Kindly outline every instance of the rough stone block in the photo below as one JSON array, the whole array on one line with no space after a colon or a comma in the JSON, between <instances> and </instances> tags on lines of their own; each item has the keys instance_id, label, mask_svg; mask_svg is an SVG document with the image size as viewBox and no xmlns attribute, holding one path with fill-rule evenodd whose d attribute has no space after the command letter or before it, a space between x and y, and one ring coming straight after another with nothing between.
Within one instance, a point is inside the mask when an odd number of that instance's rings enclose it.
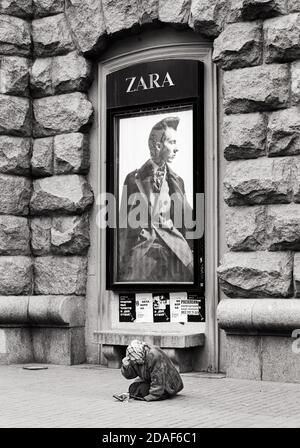
<instances>
[{"instance_id":1,"label":"rough stone block","mask_svg":"<svg viewBox=\"0 0 300 448\"><path fill-rule=\"evenodd\" d=\"M30 254L30 247L29 242L30 238L29 227L28 222L26 218L14 216L6 215L0 215L0 255L26 255Z\"/></svg>"},{"instance_id":2,"label":"rough stone block","mask_svg":"<svg viewBox=\"0 0 300 448\"><path fill-rule=\"evenodd\" d=\"M72 133L59 135L54 137L50 137L35 139L33 143L32 164L32 172L35 177L43 177L55 174L87 174L89 167L89 140L88 136L80 133Z\"/></svg>"},{"instance_id":3,"label":"rough stone block","mask_svg":"<svg viewBox=\"0 0 300 448\"><path fill-rule=\"evenodd\" d=\"M35 294L49 295L53 294L64 295L85 295L87 274L87 257L71 256L66 257L54 256L48 256L46 257L38 257L34 259L34 270L35 274L34 283L34 290Z\"/></svg>"},{"instance_id":4,"label":"rough stone block","mask_svg":"<svg viewBox=\"0 0 300 448\"><path fill-rule=\"evenodd\" d=\"M87 91L91 81L91 63L76 52L72 52L67 55L59 56L52 58L44 58L36 59L32 67L31 80L31 86L34 96L38 97L78 91Z\"/></svg>"},{"instance_id":5,"label":"rough stone block","mask_svg":"<svg viewBox=\"0 0 300 448\"><path fill-rule=\"evenodd\" d=\"M248 251L263 250L265 245L266 235L266 207L262 206L254 206L250 207L228 207L226 210L226 239L229 249L235 251Z\"/></svg>"},{"instance_id":6,"label":"rough stone block","mask_svg":"<svg viewBox=\"0 0 300 448\"><path fill-rule=\"evenodd\" d=\"M227 160L241 159L256 158L265 155L266 131L267 124L265 116L259 113L252 113L248 114L238 114L228 115L224 117L223 131L224 155Z\"/></svg>"},{"instance_id":7,"label":"rough stone block","mask_svg":"<svg viewBox=\"0 0 300 448\"><path fill-rule=\"evenodd\" d=\"M230 24L225 29L214 42L214 47L213 60L221 66L225 70L230 70L232 69L258 65L262 62L262 26L261 22L255 21L253 22L246 22Z\"/></svg>"},{"instance_id":8,"label":"rough stone block","mask_svg":"<svg viewBox=\"0 0 300 448\"><path fill-rule=\"evenodd\" d=\"M290 252L265 252L261 251L259 252L229 252L224 255L221 262L221 266L217 269L220 286L226 295L230 297L288 297L292 296L293 258Z\"/></svg>"},{"instance_id":9,"label":"rough stone block","mask_svg":"<svg viewBox=\"0 0 300 448\"><path fill-rule=\"evenodd\" d=\"M75 47L64 14L58 14L58 15L41 18L32 21L32 34L34 53L36 57L45 57L68 53L76 48Z\"/></svg>"},{"instance_id":10,"label":"rough stone block","mask_svg":"<svg viewBox=\"0 0 300 448\"><path fill-rule=\"evenodd\" d=\"M188 22L190 11L190 0L179 0L175 2L172 0L159 0L159 9L158 16L160 21L164 23L181 24L185 24Z\"/></svg>"},{"instance_id":11,"label":"rough stone block","mask_svg":"<svg viewBox=\"0 0 300 448\"><path fill-rule=\"evenodd\" d=\"M51 245L52 253L65 255L70 254L81 254L86 253L90 243L89 236L89 219L87 214L79 216L65 217L54 217L52 222L51 235Z\"/></svg>"},{"instance_id":12,"label":"rough stone block","mask_svg":"<svg viewBox=\"0 0 300 448\"><path fill-rule=\"evenodd\" d=\"M65 93L75 91L87 91L91 82L91 70L92 66L90 62L76 52L72 52L67 55L53 58L52 63L52 81L53 93Z\"/></svg>"},{"instance_id":13,"label":"rough stone block","mask_svg":"<svg viewBox=\"0 0 300 448\"><path fill-rule=\"evenodd\" d=\"M144 24L151 23L158 19L159 0L143 0L138 2L138 12L139 22L142 26Z\"/></svg>"},{"instance_id":14,"label":"rough stone block","mask_svg":"<svg viewBox=\"0 0 300 448\"><path fill-rule=\"evenodd\" d=\"M31 245L32 251L35 256L46 255L50 254L51 250L51 236L52 218L48 217L38 217L36 218L32 218L30 222L31 234Z\"/></svg>"},{"instance_id":15,"label":"rough stone block","mask_svg":"<svg viewBox=\"0 0 300 448\"><path fill-rule=\"evenodd\" d=\"M32 263L30 257L22 256L0 256L0 295L26 295L31 293L32 283Z\"/></svg>"},{"instance_id":16,"label":"rough stone block","mask_svg":"<svg viewBox=\"0 0 300 448\"><path fill-rule=\"evenodd\" d=\"M64 133L82 131L88 128L92 120L93 112L92 104L88 100L86 95L78 92L62 95L37 99L33 101L34 117L34 136L37 137L49 136Z\"/></svg>"},{"instance_id":17,"label":"rough stone block","mask_svg":"<svg viewBox=\"0 0 300 448\"><path fill-rule=\"evenodd\" d=\"M262 380L265 381L288 382L293 382L300 383L300 359L299 352L293 352L293 344L295 344L295 339L290 337L270 336L265 336L261 338L262 340L261 348L262 356L262 363L263 367L262 374ZM299 350L299 342L297 345L297 350Z\"/></svg>"},{"instance_id":18,"label":"rough stone block","mask_svg":"<svg viewBox=\"0 0 300 448\"><path fill-rule=\"evenodd\" d=\"M12 327L8 328L0 328L0 338L4 343L2 348L0 352L0 365L8 364L29 363L34 361L33 355L31 334L29 328Z\"/></svg>"},{"instance_id":19,"label":"rough stone block","mask_svg":"<svg viewBox=\"0 0 300 448\"><path fill-rule=\"evenodd\" d=\"M8 15L0 15L0 53L6 55L29 56L31 51L31 40L30 27L29 23L22 19Z\"/></svg>"},{"instance_id":20,"label":"rough stone block","mask_svg":"<svg viewBox=\"0 0 300 448\"><path fill-rule=\"evenodd\" d=\"M69 25L78 45L79 49L85 54L95 53L102 50L105 46L105 37L106 33L102 7L101 3L97 0L85 0L84 4L81 0L66 0L66 8L65 12Z\"/></svg>"},{"instance_id":21,"label":"rough stone block","mask_svg":"<svg viewBox=\"0 0 300 448\"><path fill-rule=\"evenodd\" d=\"M271 113L269 117L267 133L267 147L269 156L283 156L300 154L300 107L294 107Z\"/></svg>"},{"instance_id":22,"label":"rough stone block","mask_svg":"<svg viewBox=\"0 0 300 448\"><path fill-rule=\"evenodd\" d=\"M228 8L228 0L192 0L191 5L191 12L189 24L196 32L210 36L215 36L219 35L223 28L226 19Z\"/></svg>"},{"instance_id":23,"label":"rough stone block","mask_svg":"<svg viewBox=\"0 0 300 448\"><path fill-rule=\"evenodd\" d=\"M296 297L300 297L300 253L295 253L294 260L294 270L293 272L295 289Z\"/></svg>"},{"instance_id":24,"label":"rough stone block","mask_svg":"<svg viewBox=\"0 0 300 448\"><path fill-rule=\"evenodd\" d=\"M85 332L84 327L77 327L75 328L34 328L31 330L33 345L32 350L33 348L34 360L38 363L45 363L63 365L71 365L85 363Z\"/></svg>"},{"instance_id":25,"label":"rough stone block","mask_svg":"<svg viewBox=\"0 0 300 448\"><path fill-rule=\"evenodd\" d=\"M54 174L70 174L77 173L86 174L89 169L89 141L88 136L80 133L70 133L72 134L59 135L54 138Z\"/></svg>"},{"instance_id":26,"label":"rough stone block","mask_svg":"<svg viewBox=\"0 0 300 448\"><path fill-rule=\"evenodd\" d=\"M265 59L267 63L286 61L292 60L300 58L300 14L295 13L280 17L267 20L264 23L264 35Z\"/></svg>"},{"instance_id":27,"label":"rough stone block","mask_svg":"<svg viewBox=\"0 0 300 448\"><path fill-rule=\"evenodd\" d=\"M79 255L85 253L89 246L89 223L88 214L78 216L64 217L61 216L52 218L48 217L43 217L33 218L31 221L32 240L31 240L33 255L49 255L50 253L59 255Z\"/></svg>"},{"instance_id":28,"label":"rough stone block","mask_svg":"<svg viewBox=\"0 0 300 448\"><path fill-rule=\"evenodd\" d=\"M107 33L110 34L116 33L128 29L136 27L142 24L151 22L158 18L158 12L159 0L152 0L148 1L142 0L138 1L124 0L122 3L117 0L102 0L103 14Z\"/></svg>"},{"instance_id":29,"label":"rough stone block","mask_svg":"<svg viewBox=\"0 0 300 448\"><path fill-rule=\"evenodd\" d=\"M23 175L29 175L30 173L31 142L29 138L25 138L6 136L0 136L0 173Z\"/></svg>"},{"instance_id":30,"label":"rough stone block","mask_svg":"<svg viewBox=\"0 0 300 448\"><path fill-rule=\"evenodd\" d=\"M258 160L237 161L229 162L224 182L224 199L228 205L264 204L273 203L288 203L292 201L292 194L293 190L292 181L294 162L293 158L282 158L274 159L262 158Z\"/></svg>"},{"instance_id":31,"label":"rough stone block","mask_svg":"<svg viewBox=\"0 0 300 448\"><path fill-rule=\"evenodd\" d=\"M32 165L32 172L33 176L37 177L41 177L48 176L53 174L53 153L54 137L47 137L33 140L33 146L31 163Z\"/></svg>"},{"instance_id":32,"label":"rough stone block","mask_svg":"<svg viewBox=\"0 0 300 448\"><path fill-rule=\"evenodd\" d=\"M138 7L138 2L134 1L126 0L120 2L117 0L102 0L103 14L107 33L111 34L128 29L132 28L134 26L139 24ZM142 0L143 4L145 2Z\"/></svg>"},{"instance_id":33,"label":"rough stone block","mask_svg":"<svg viewBox=\"0 0 300 448\"><path fill-rule=\"evenodd\" d=\"M269 242L269 250L300 250L300 205L296 204L290 204L286 205L269 206L268 209L267 226Z\"/></svg>"},{"instance_id":34,"label":"rough stone block","mask_svg":"<svg viewBox=\"0 0 300 448\"><path fill-rule=\"evenodd\" d=\"M29 100L24 98L19 97L0 94L0 134L6 134L20 136L30 136L31 130L31 113Z\"/></svg>"},{"instance_id":35,"label":"rough stone block","mask_svg":"<svg viewBox=\"0 0 300 448\"><path fill-rule=\"evenodd\" d=\"M23 215L27 215L29 210L29 203L32 191L31 181L27 178L19 176L0 174L0 189L1 193L0 198L0 213L2 214Z\"/></svg>"},{"instance_id":36,"label":"rough stone block","mask_svg":"<svg viewBox=\"0 0 300 448\"><path fill-rule=\"evenodd\" d=\"M300 61L295 61L295 62L291 64L291 90L292 100L293 104L298 104L300 101Z\"/></svg>"},{"instance_id":37,"label":"rough stone block","mask_svg":"<svg viewBox=\"0 0 300 448\"><path fill-rule=\"evenodd\" d=\"M231 2L230 21L241 21L258 19L262 19L275 16L286 13L286 8L285 1L279 0L232 0Z\"/></svg>"},{"instance_id":38,"label":"rough stone block","mask_svg":"<svg viewBox=\"0 0 300 448\"><path fill-rule=\"evenodd\" d=\"M288 13L289 12L295 12L300 11L300 5L299 0L287 0Z\"/></svg>"},{"instance_id":39,"label":"rough stone block","mask_svg":"<svg viewBox=\"0 0 300 448\"><path fill-rule=\"evenodd\" d=\"M0 3L0 13L2 14L6 14L23 18L30 18L32 14L32 0L1 0Z\"/></svg>"},{"instance_id":40,"label":"rough stone block","mask_svg":"<svg viewBox=\"0 0 300 448\"><path fill-rule=\"evenodd\" d=\"M227 335L226 338L228 346L227 349L227 369L226 373L228 378L240 378L257 381L261 380L261 369L262 371L261 359L260 338L253 336Z\"/></svg>"},{"instance_id":41,"label":"rough stone block","mask_svg":"<svg viewBox=\"0 0 300 448\"><path fill-rule=\"evenodd\" d=\"M28 59L21 57L8 56L0 58L0 93L1 93L19 96L28 96L29 90L29 63Z\"/></svg>"},{"instance_id":42,"label":"rough stone block","mask_svg":"<svg viewBox=\"0 0 300 448\"><path fill-rule=\"evenodd\" d=\"M48 96L53 94L52 79L52 58L48 57L49 58L39 58L35 59L32 66L30 76L30 81L32 96L36 97L43 96Z\"/></svg>"},{"instance_id":43,"label":"rough stone block","mask_svg":"<svg viewBox=\"0 0 300 448\"><path fill-rule=\"evenodd\" d=\"M296 298L281 298L255 298L251 299L245 298L238 298L230 299L226 298L220 302L217 308L217 318L219 327L229 333L238 332L243 334L253 332L263 334L291 334L293 330L300 327L300 301Z\"/></svg>"},{"instance_id":44,"label":"rough stone block","mask_svg":"<svg viewBox=\"0 0 300 448\"><path fill-rule=\"evenodd\" d=\"M64 0L32 0L33 2L33 6L34 16L37 17L49 16L55 14L63 13L64 11Z\"/></svg>"},{"instance_id":45,"label":"rough stone block","mask_svg":"<svg viewBox=\"0 0 300 448\"><path fill-rule=\"evenodd\" d=\"M300 203L300 161L297 159L299 158L294 158L293 175L292 180L293 178L293 196L294 202L299 203Z\"/></svg>"},{"instance_id":46,"label":"rough stone block","mask_svg":"<svg viewBox=\"0 0 300 448\"><path fill-rule=\"evenodd\" d=\"M226 114L236 113L251 112L269 110L282 108L288 106L289 96L289 73L288 66L284 64L273 64L239 69L224 73L224 105Z\"/></svg>"},{"instance_id":47,"label":"rough stone block","mask_svg":"<svg viewBox=\"0 0 300 448\"><path fill-rule=\"evenodd\" d=\"M84 177L77 175L62 175L36 180L33 183L33 193L30 205L31 213L39 215L47 215L55 213L70 214L77 214L83 213L86 209L90 207L93 202L93 194L90 186Z\"/></svg>"}]
</instances>

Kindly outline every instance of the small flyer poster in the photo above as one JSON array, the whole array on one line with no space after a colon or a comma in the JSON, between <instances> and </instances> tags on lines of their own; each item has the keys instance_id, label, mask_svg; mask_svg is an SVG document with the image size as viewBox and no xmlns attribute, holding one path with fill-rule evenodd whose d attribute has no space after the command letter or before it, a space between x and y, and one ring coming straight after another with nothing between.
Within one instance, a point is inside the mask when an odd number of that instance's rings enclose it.
<instances>
[{"instance_id":1,"label":"small flyer poster","mask_svg":"<svg viewBox=\"0 0 300 448\"><path fill-rule=\"evenodd\" d=\"M135 295L135 294L131 293L133 294L119 294L119 321L122 322L131 322L135 321L136 317Z\"/></svg>"},{"instance_id":2,"label":"small flyer poster","mask_svg":"<svg viewBox=\"0 0 300 448\"><path fill-rule=\"evenodd\" d=\"M153 294L153 316L154 322L170 322L170 301L169 294L167 293L156 293L158 294Z\"/></svg>"},{"instance_id":3,"label":"small flyer poster","mask_svg":"<svg viewBox=\"0 0 300 448\"><path fill-rule=\"evenodd\" d=\"M136 296L136 322L153 322L153 304L152 293L137 293Z\"/></svg>"},{"instance_id":4,"label":"small flyer poster","mask_svg":"<svg viewBox=\"0 0 300 448\"><path fill-rule=\"evenodd\" d=\"M182 305L181 307L182 302L187 300L187 293L185 292L180 292L176 293L170 293L170 316L171 322L187 322L187 318L186 309L182 311Z\"/></svg>"},{"instance_id":5,"label":"small flyer poster","mask_svg":"<svg viewBox=\"0 0 300 448\"><path fill-rule=\"evenodd\" d=\"M201 296L196 293L188 293L188 299L182 302L182 307L184 311L187 315L187 321L190 322L204 322L205 320L205 298Z\"/></svg>"}]
</instances>

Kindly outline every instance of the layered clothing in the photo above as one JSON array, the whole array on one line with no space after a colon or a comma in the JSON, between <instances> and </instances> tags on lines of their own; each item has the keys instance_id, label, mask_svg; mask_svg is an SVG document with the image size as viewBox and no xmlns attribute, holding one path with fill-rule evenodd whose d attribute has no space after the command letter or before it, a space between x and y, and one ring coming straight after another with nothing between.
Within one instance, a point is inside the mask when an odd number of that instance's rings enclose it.
<instances>
[{"instance_id":1,"label":"layered clothing","mask_svg":"<svg viewBox=\"0 0 300 448\"><path fill-rule=\"evenodd\" d=\"M124 358L122 365L121 372L125 378L129 379L138 378L130 387L129 390L134 390L137 395L142 397L147 401L153 401L167 398L176 394L182 390L184 386L180 375L171 361L161 348L154 346L150 347L146 344L144 348L143 362L131 362Z\"/></svg>"},{"instance_id":2,"label":"layered clothing","mask_svg":"<svg viewBox=\"0 0 300 448\"><path fill-rule=\"evenodd\" d=\"M183 180L166 163L165 174L161 182L160 191L156 190L154 180L154 162L150 159L139 169L128 174L124 183L120 211L119 248L119 266L120 280L144 281L153 280L163 280L165 276L166 281L192 281L193 273L193 262L192 239L189 244L185 237L186 233L185 222L187 217L192 218L192 210L186 198ZM134 218L137 218L133 225Z\"/></svg>"}]
</instances>

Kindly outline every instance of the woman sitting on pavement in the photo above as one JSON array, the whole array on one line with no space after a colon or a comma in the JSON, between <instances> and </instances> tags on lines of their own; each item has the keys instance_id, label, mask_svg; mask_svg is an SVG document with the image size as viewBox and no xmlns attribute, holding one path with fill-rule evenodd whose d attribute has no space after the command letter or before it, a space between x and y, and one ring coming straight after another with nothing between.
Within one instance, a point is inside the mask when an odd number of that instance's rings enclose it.
<instances>
[{"instance_id":1,"label":"woman sitting on pavement","mask_svg":"<svg viewBox=\"0 0 300 448\"><path fill-rule=\"evenodd\" d=\"M176 394L183 389L183 383L180 375L172 362L164 352L163 350L156 346L150 346L146 343L138 340L133 340L126 350L126 356L122 361L122 366L121 371L124 377L128 379L132 379L138 377L138 379L129 386L129 395L134 398L136 397L148 401L152 401L165 399Z\"/></svg>"}]
</instances>

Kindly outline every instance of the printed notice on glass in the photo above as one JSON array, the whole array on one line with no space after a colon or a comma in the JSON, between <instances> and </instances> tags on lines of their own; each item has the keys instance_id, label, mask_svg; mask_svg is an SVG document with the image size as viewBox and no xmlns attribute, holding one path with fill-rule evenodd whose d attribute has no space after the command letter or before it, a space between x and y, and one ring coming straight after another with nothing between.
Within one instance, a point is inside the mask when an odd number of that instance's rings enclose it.
<instances>
[{"instance_id":1,"label":"printed notice on glass","mask_svg":"<svg viewBox=\"0 0 300 448\"><path fill-rule=\"evenodd\" d=\"M135 294L131 293L132 294L120 294L119 297L119 321L122 322L131 322L135 321L136 317L135 300Z\"/></svg>"},{"instance_id":2,"label":"printed notice on glass","mask_svg":"<svg viewBox=\"0 0 300 448\"><path fill-rule=\"evenodd\" d=\"M187 317L186 308L182 308L182 302L185 302L187 299L187 293L183 292L179 292L177 293L170 293L170 312L171 322L187 322Z\"/></svg>"},{"instance_id":3,"label":"printed notice on glass","mask_svg":"<svg viewBox=\"0 0 300 448\"><path fill-rule=\"evenodd\" d=\"M204 322L205 320L205 298L200 296L197 294L190 293L192 294L188 294L188 296L187 300L183 301L182 302L182 310L187 314L187 318L188 322Z\"/></svg>"},{"instance_id":4,"label":"printed notice on glass","mask_svg":"<svg viewBox=\"0 0 300 448\"><path fill-rule=\"evenodd\" d=\"M137 293L136 296L136 322L153 322L153 301L152 294L150 293Z\"/></svg>"},{"instance_id":5,"label":"printed notice on glass","mask_svg":"<svg viewBox=\"0 0 300 448\"><path fill-rule=\"evenodd\" d=\"M170 303L169 294L167 293L164 293L160 294L153 294L153 310L154 322L170 322Z\"/></svg>"}]
</instances>

